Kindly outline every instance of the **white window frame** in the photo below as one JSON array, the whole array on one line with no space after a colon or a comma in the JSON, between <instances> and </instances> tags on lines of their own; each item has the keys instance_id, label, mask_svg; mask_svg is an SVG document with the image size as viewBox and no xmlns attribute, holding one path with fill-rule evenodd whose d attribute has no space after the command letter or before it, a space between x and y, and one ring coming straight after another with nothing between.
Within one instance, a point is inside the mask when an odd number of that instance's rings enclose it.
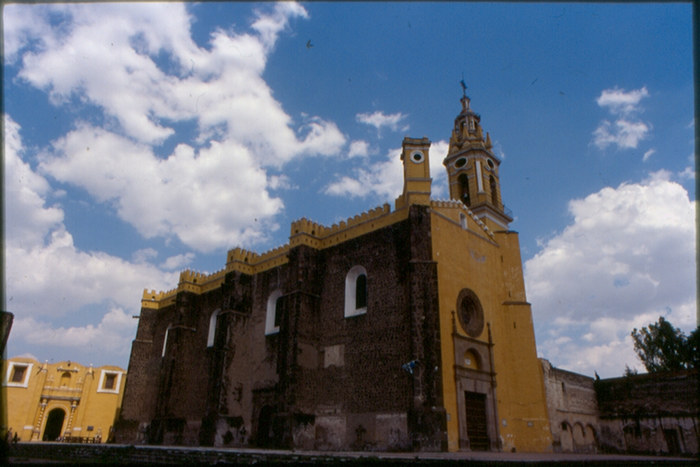
<instances>
[{"instance_id":1,"label":"white window frame","mask_svg":"<svg viewBox=\"0 0 700 467\"><path fill-rule=\"evenodd\" d=\"M367 306L360 308L356 308L356 289L357 279L359 276L364 274L367 279L368 277L367 273L364 267L357 265L352 267L346 276L345 283L345 294L344 315L346 318L360 315L367 313Z\"/></svg>"},{"instance_id":2,"label":"white window frame","mask_svg":"<svg viewBox=\"0 0 700 467\"><path fill-rule=\"evenodd\" d=\"M97 393L105 393L118 394L121 386L121 382L122 376L124 372L116 370L101 370L100 377L97 389ZM105 378L107 374L117 375L116 376L114 388L110 389L103 388Z\"/></svg>"},{"instance_id":3,"label":"white window frame","mask_svg":"<svg viewBox=\"0 0 700 467\"><path fill-rule=\"evenodd\" d=\"M9 361L8 366L5 383L4 385L8 387L20 387L27 388L30 375L33 367L33 363L23 362L17 362ZM17 366L22 367L26 367L23 382L12 382L11 378L14 372L14 368Z\"/></svg>"},{"instance_id":4,"label":"white window frame","mask_svg":"<svg viewBox=\"0 0 700 467\"><path fill-rule=\"evenodd\" d=\"M167 346L168 339L169 335L169 332L172 327L172 324L169 324L165 332L163 343L162 352L162 357L165 357Z\"/></svg>"},{"instance_id":5,"label":"white window frame","mask_svg":"<svg viewBox=\"0 0 700 467\"><path fill-rule=\"evenodd\" d=\"M460 224L461 228L465 230L468 229L468 225L467 216L465 213L460 212L459 215L460 220Z\"/></svg>"},{"instance_id":6,"label":"white window frame","mask_svg":"<svg viewBox=\"0 0 700 467\"><path fill-rule=\"evenodd\" d=\"M216 329L218 322L218 317L221 311L220 309L216 309L212 314L210 318L208 333L207 342L207 348L213 347L215 339L216 333Z\"/></svg>"},{"instance_id":7,"label":"white window frame","mask_svg":"<svg viewBox=\"0 0 700 467\"><path fill-rule=\"evenodd\" d=\"M265 335L270 335L275 334L279 332L279 326L275 326L275 318L277 302L282 295L282 292L279 288L271 293L268 299L266 307Z\"/></svg>"}]
</instances>

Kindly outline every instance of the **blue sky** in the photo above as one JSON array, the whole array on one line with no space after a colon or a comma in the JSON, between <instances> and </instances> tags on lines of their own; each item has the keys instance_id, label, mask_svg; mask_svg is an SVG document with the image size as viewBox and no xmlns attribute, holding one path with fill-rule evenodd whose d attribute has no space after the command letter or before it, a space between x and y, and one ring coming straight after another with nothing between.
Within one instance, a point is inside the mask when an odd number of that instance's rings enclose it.
<instances>
[{"instance_id":1,"label":"blue sky","mask_svg":"<svg viewBox=\"0 0 700 467\"><path fill-rule=\"evenodd\" d=\"M516 217L510 228L520 233L528 299L532 305L539 354L560 368L615 377L628 366L640 368L629 338L630 331L664 316L688 333L695 325L695 194L691 4L336 3L209 3L138 4L8 5L4 7L5 308L16 315L7 356L32 355L40 360L127 365L143 289L173 289L182 268L212 273L224 267L226 250L239 246L262 252L288 242L289 223L302 216L329 225L394 199L402 188L398 151L404 136L430 137L434 199L448 197L442 164L454 118L460 110L461 78L500 159L503 200Z\"/></svg>"}]
</instances>

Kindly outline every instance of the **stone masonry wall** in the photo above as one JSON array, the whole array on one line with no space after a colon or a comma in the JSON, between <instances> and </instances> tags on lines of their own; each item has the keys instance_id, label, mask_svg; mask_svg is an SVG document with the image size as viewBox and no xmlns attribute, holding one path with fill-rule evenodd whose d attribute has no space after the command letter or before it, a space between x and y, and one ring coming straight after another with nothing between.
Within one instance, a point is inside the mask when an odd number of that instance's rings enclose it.
<instances>
[{"instance_id":1,"label":"stone masonry wall","mask_svg":"<svg viewBox=\"0 0 700 467\"><path fill-rule=\"evenodd\" d=\"M652 373L595 381L601 421L601 446L605 451L640 453L697 455L700 423L698 369L668 373Z\"/></svg>"},{"instance_id":2,"label":"stone masonry wall","mask_svg":"<svg viewBox=\"0 0 700 467\"><path fill-rule=\"evenodd\" d=\"M428 215L425 207L411 207L411 218L322 250L301 245L289 250L289 263L252 276L230 272L221 287L201 295L180 291L174 305L159 310L143 309L132 351L123 414L117 429L117 441L135 443L243 446L251 445L332 449L402 449L430 447L440 449L444 432L444 413L441 419L439 379L433 374L439 363L439 336L437 330L437 294L435 265L431 262ZM367 313L345 318L345 277L353 266L362 266L367 272ZM281 290L280 306L282 321L279 334L264 335L268 299L274 290ZM206 347L211 317L217 311L215 345ZM412 361L416 371L407 371L402 367ZM167 345L162 353L167 329Z\"/></svg>"}]
</instances>

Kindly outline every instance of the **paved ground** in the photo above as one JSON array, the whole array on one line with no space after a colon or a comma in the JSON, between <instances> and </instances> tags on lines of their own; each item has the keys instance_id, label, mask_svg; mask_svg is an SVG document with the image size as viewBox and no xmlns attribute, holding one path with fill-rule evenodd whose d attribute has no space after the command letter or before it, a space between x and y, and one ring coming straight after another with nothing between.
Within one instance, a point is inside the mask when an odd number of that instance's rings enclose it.
<instances>
[{"instance_id":1,"label":"paved ground","mask_svg":"<svg viewBox=\"0 0 700 467\"><path fill-rule=\"evenodd\" d=\"M166 446L88 445L73 445L62 443L21 443L10 451L9 464L60 462L68 463L130 464L137 463L164 464L266 464L369 465L386 464L403 465L407 464L422 465L462 464L485 465L523 463L534 465L611 465L662 464L697 465L697 459L664 457L599 454L535 453L490 452L426 453L328 452L248 449L220 449L196 447Z\"/></svg>"}]
</instances>

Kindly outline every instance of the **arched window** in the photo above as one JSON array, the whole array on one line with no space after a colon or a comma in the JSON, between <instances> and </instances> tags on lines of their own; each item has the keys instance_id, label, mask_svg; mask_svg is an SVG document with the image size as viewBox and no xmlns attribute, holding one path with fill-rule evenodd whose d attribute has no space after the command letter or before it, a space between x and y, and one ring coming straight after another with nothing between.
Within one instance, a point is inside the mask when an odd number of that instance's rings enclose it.
<instances>
[{"instance_id":1,"label":"arched window","mask_svg":"<svg viewBox=\"0 0 700 467\"><path fill-rule=\"evenodd\" d=\"M345 302L344 317L350 317L366 313L368 301L367 272L362 266L353 266L346 276L345 285Z\"/></svg>"},{"instance_id":2,"label":"arched window","mask_svg":"<svg viewBox=\"0 0 700 467\"><path fill-rule=\"evenodd\" d=\"M217 310L213 312L210 318L208 333L207 342L207 347L213 347L215 342L216 330L218 318L220 311L218 308Z\"/></svg>"},{"instance_id":3,"label":"arched window","mask_svg":"<svg viewBox=\"0 0 700 467\"><path fill-rule=\"evenodd\" d=\"M166 353L168 338L169 332L172 326L172 324L169 324L165 332L163 343L162 352L162 357L164 357Z\"/></svg>"},{"instance_id":4,"label":"arched window","mask_svg":"<svg viewBox=\"0 0 700 467\"><path fill-rule=\"evenodd\" d=\"M281 319L281 311L279 305L279 300L282 295L281 290L275 290L269 297L267 303L265 331L265 335L271 335L279 332Z\"/></svg>"},{"instance_id":5,"label":"arched window","mask_svg":"<svg viewBox=\"0 0 700 467\"><path fill-rule=\"evenodd\" d=\"M573 427L572 434L575 445L581 445L585 444L585 440L584 427L580 422L576 422Z\"/></svg>"},{"instance_id":6,"label":"arched window","mask_svg":"<svg viewBox=\"0 0 700 467\"><path fill-rule=\"evenodd\" d=\"M355 301L355 305L356 309L367 308L367 276L364 274L360 274L356 280Z\"/></svg>"},{"instance_id":7,"label":"arched window","mask_svg":"<svg viewBox=\"0 0 700 467\"><path fill-rule=\"evenodd\" d=\"M459 198L466 206L470 206L469 186L468 179L467 175L463 173L458 177L459 189Z\"/></svg>"},{"instance_id":8,"label":"arched window","mask_svg":"<svg viewBox=\"0 0 700 467\"><path fill-rule=\"evenodd\" d=\"M472 349L470 349L465 352L464 359L464 366L472 369L479 370L481 369L481 361L480 357L476 351Z\"/></svg>"},{"instance_id":9,"label":"arched window","mask_svg":"<svg viewBox=\"0 0 700 467\"><path fill-rule=\"evenodd\" d=\"M66 371L61 375L60 381L60 385L61 387L70 385L71 376L70 372Z\"/></svg>"},{"instance_id":10,"label":"arched window","mask_svg":"<svg viewBox=\"0 0 700 467\"><path fill-rule=\"evenodd\" d=\"M468 227L467 218L466 214L462 213L459 214L460 221L460 225L462 229L467 229Z\"/></svg>"},{"instance_id":11,"label":"arched window","mask_svg":"<svg viewBox=\"0 0 700 467\"><path fill-rule=\"evenodd\" d=\"M499 205L496 181L493 175L492 174L489 178L492 202L495 206Z\"/></svg>"}]
</instances>

